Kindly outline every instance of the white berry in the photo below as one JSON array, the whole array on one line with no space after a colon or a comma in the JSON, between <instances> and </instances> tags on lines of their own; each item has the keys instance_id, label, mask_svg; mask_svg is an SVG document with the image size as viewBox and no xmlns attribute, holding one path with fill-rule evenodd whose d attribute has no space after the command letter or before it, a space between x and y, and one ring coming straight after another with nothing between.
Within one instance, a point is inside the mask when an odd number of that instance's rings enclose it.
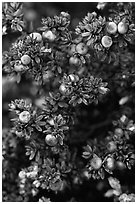
<instances>
[{"instance_id":1,"label":"white berry","mask_svg":"<svg viewBox=\"0 0 137 204\"><path fill-rule=\"evenodd\" d=\"M104 47L107 48L111 47L111 46L113 42L112 43L112 38L109 36L103 36L101 42Z\"/></svg>"},{"instance_id":2,"label":"white berry","mask_svg":"<svg viewBox=\"0 0 137 204\"><path fill-rule=\"evenodd\" d=\"M118 32L121 34L125 34L126 33L128 29L128 25L126 23L122 22L121 21L118 25Z\"/></svg>"},{"instance_id":3,"label":"white berry","mask_svg":"<svg viewBox=\"0 0 137 204\"><path fill-rule=\"evenodd\" d=\"M76 57L72 57L74 56L70 57L69 62L70 66L71 65L79 66L80 64L80 59Z\"/></svg>"},{"instance_id":4,"label":"white berry","mask_svg":"<svg viewBox=\"0 0 137 204\"><path fill-rule=\"evenodd\" d=\"M16 72L20 72L24 70L24 66L21 64L16 64L14 65L14 69Z\"/></svg>"},{"instance_id":5,"label":"white berry","mask_svg":"<svg viewBox=\"0 0 137 204\"><path fill-rule=\"evenodd\" d=\"M108 22L106 28L108 33L111 34L115 34L117 31L117 27L116 23L112 22Z\"/></svg>"},{"instance_id":6,"label":"white berry","mask_svg":"<svg viewBox=\"0 0 137 204\"><path fill-rule=\"evenodd\" d=\"M42 33L42 37L45 39L47 39L51 42L53 42L54 41L56 37L54 33L53 32L49 30L50 31L46 31Z\"/></svg>"},{"instance_id":7,"label":"white berry","mask_svg":"<svg viewBox=\"0 0 137 204\"><path fill-rule=\"evenodd\" d=\"M22 56L21 59L22 64L26 65L30 64L31 60L30 56L26 54Z\"/></svg>"},{"instance_id":8,"label":"white berry","mask_svg":"<svg viewBox=\"0 0 137 204\"><path fill-rule=\"evenodd\" d=\"M29 112L28 111L24 111L19 114L19 118L20 122L24 123L28 123L30 120L31 116Z\"/></svg>"},{"instance_id":9,"label":"white berry","mask_svg":"<svg viewBox=\"0 0 137 204\"><path fill-rule=\"evenodd\" d=\"M34 32L35 33L31 33L30 36L32 38L35 40L37 41L35 42L41 42L42 41L42 37L40 33Z\"/></svg>"},{"instance_id":10,"label":"white berry","mask_svg":"<svg viewBox=\"0 0 137 204\"><path fill-rule=\"evenodd\" d=\"M87 53L88 49L88 48L85 44L81 42L82 43L77 44L76 49L76 51L80 54L85 55Z\"/></svg>"},{"instance_id":11,"label":"white berry","mask_svg":"<svg viewBox=\"0 0 137 204\"><path fill-rule=\"evenodd\" d=\"M102 164L102 159L96 155L94 155L90 162L91 167L95 170L101 169L100 168Z\"/></svg>"},{"instance_id":12,"label":"white berry","mask_svg":"<svg viewBox=\"0 0 137 204\"><path fill-rule=\"evenodd\" d=\"M75 44L71 44L68 48L68 53L69 55L73 55L76 51L76 45Z\"/></svg>"},{"instance_id":13,"label":"white berry","mask_svg":"<svg viewBox=\"0 0 137 204\"><path fill-rule=\"evenodd\" d=\"M66 88L65 84L61 84L59 88L60 93L65 94L67 92L67 88Z\"/></svg>"},{"instance_id":14,"label":"white berry","mask_svg":"<svg viewBox=\"0 0 137 204\"><path fill-rule=\"evenodd\" d=\"M45 141L49 146L55 146L57 144L57 140L55 136L51 134L48 134L47 136L46 134Z\"/></svg>"}]
</instances>

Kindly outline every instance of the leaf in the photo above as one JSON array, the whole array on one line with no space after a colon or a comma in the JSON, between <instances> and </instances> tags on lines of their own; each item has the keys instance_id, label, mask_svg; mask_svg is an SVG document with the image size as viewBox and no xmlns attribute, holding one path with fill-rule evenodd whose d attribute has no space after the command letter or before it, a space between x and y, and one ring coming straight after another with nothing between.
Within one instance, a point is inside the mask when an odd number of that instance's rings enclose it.
<instances>
[{"instance_id":1,"label":"leaf","mask_svg":"<svg viewBox=\"0 0 137 204\"><path fill-rule=\"evenodd\" d=\"M21 32L22 32L22 28L18 23L17 25L17 30Z\"/></svg>"},{"instance_id":2,"label":"leaf","mask_svg":"<svg viewBox=\"0 0 137 204\"><path fill-rule=\"evenodd\" d=\"M110 186L114 189L122 191L121 190L121 186L119 180L115 178L111 177L109 177L108 179Z\"/></svg>"},{"instance_id":3,"label":"leaf","mask_svg":"<svg viewBox=\"0 0 137 204\"><path fill-rule=\"evenodd\" d=\"M35 127L37 130L41 132L42 130L42 128L40 126L36 124Z\"/></svg>"},{"instance_id":4,"label":"leaf","mask_svg":"<svg viewBox=\"0 0 137 204\"><path fill-rule=\"evenodd\" d=\"M35 156L36 150L31 150L31 154L30 155L29 160L32 160Z\"/></svg>"}]
</instances>

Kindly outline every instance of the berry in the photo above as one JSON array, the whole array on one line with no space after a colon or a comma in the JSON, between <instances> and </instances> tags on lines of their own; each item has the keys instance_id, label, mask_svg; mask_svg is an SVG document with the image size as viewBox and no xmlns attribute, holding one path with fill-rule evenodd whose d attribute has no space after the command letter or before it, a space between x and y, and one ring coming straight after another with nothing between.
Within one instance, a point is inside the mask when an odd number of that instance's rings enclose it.
<instances>
[{"instance_id":1,"label":"berry","mask_svg":"<svg viewBox=\"0 0 137 204\"><path fill-rule=\"evenodd\" d=\"M54 33L53 32L49 30L50 31L46 31L42 33L42 37L45 39L47 39L51 42L53 42L54 41L56 37Z\"/></svg>"},{"instance_id":2,"label":"berry","mask_svg":"<svg viewBox=\"0 0 137 204\"><path fill-rule=\"evenodd\" d=\"M108 157L106 161L106 166L109 170L113 170L115 167L115 162L114 158L110 157Z\"/></svg>"},{"instance_id":3,"label":"berry","mask_svg":"<svg viewBox=\"0 0 137 204\"><path fill-rule=\"evenodd\" d=\"M20 122L24 123L28 123L30 120L31 116L29 112L28 111L24 111L19 114L19 118Z\"/></svg>"},{"instance_id":4,"label":"berry","mask_svg":"<svg viewBox=\"0 0 137 204\"><path fill-rule=\"evenodd\" d=\"M24 66L21 64L16 64L14 65L14 69L16 72L20 72L24 70Z\"/></svg>"},{"instance_id":5,"label":"berry","mask_svg":"<svg viewBox=\"0 0 137 204\"><path fill-rule=\"evenodd\" d=\"M90 162L91 167L95 170L101 169L100 168L102 164L102 159L96 155L94 155Z\"/></svg>"},{"instance_id":6,"label":"berry","mask_svg":"<svg viewBox=\"0 0 137 204\"><path fill-rule=\"evenodd\" d=\"M101 42L104 47L107 48L111 47L111 46L113 42L112 43L112 38L109 36L103 36Z\"/></svg>"},{"instance_id":7,"label":"berry","mask_svg":"<svg viewBox=\"0 0 137 204\"><path fill-rule=\"evenodd\" d=\"M51 134L48 134L47 136L46 134L45 141L49 146L55 146L57 144L57 140L55 136Z\"/></svg>"},{"instance_id":8,"label":"berry","mask_svg":"<svg viewBox=\"0 0 137 204\"><path fill-rule=\"evenodd\" d=\"M70 73L69 77L72 83L73 82L77 82L79 79L79 77L77 75L71 74Z\"/></svg>"},{"instance_id":9,"label":"berry","mask_svg":"<svg viewBox=\"0 0 137 204\"><path fill-rule=\"evenodd\" d=\"M27 55L26 54L22 56L21 59L22 64L27 65L31 62L31 58Z\"/></svg>"},{"instance_id":10,"label":"berry","mask_svg":"<svg viewBox=\"0 0 137 204\"><path fill-rule=\"evenodd\" d=\"M80 36L76 38L72 41L77 44L81 42L82 41L82 37Z\"/></svg>"},{"instance_id":11,"label":"berry","mask_svg":"<svg viewBox=\"0 0 137 204\"><path fill-rule=\"evenodd\" d=\"M125 34L126 33L128 29L128 25L126 23L122 22L121 21L118 25L118 32L121 34Z\"/></svg>"},{"instance_id":12,"label":"berry","mask_svg":"<svg viewBox=\"0 0 137 204\"><path fill-rule=\"evenodd\" d=\"M24 172L23 170L18 173L20 174L18 174L21 179L24 179L26 176L25 170Z\"/></svg>"},{"instance_id":13,"label":"berry","mask_svg":"<svg viewBox=\"0 0 137 204\"><path fill-rule=\"evenodd\" d=\"M60 93L62 94L66 94L67 90L66 86L64 85L66 84L61 84L59 88Z\"/></svg>"},{"instance_id":14,"label":"berry","mask_svg":"<svg viewBox=\"0 0 137 204\"><path fill-rule=\"evenodd\" d=\"M112 22L108 22L106 28L107 32L110 34L115 34L117 31L117 27L116 23Z\"/></svg>"},{"instance_id":15,"label":"berry","mask_svg":"<svg viewBox=\"0 0 137 204\"><path fill-rule=\"evenodd\" d=\"M122 137L123 135L123 130L120 128L116 128L115 131L115 135L119 137Z\"/></svg>"},{"instance_id":16,"label":"berry","mask_svg":"<svg viewBox=\"0 0 137 204\"><path fill-rule=\"evenodd\" d=\"M81 42L82 43L77 44L76 49L76 51L80 54L85 55L87 53L88 49L88 48L85 44Z\"/></svg>"},{"instance_id":17,"label":"berry","mask_svg":"<svg viewBox=\"0 0 137 204\"><path fill-rule=\"evenodd\" d=\"M80 64L80 59L76 57L72 57L74 56L70 57L69 62L70 66L71 65L79 66Z\"/></svg>"},{"instance_id":18,"label":"berry","mask_svg":"<svg viewBox=\"0 0 137 204\"><path fill-rule=\"evenodd\" d=\"M108 141L107 148L109 152L114 152L117 148L116 143L114 141L110 141L109 143Z\"/></svg>"},{"instance_id":19,"label":"berry","mask_svg":"<svg viewBox=\"0 0 137 204\"><path fill-rule=\"evenodd\" d=\"M76 49L76 45L75 44L71 44L68 48L68 53L69 55L73 55L76 51L75 47Z\"/></svg>"},{"instance_id":20,"label":"berry","mask_svg":"<svg viewBox=\"0 0 137 204\"><path fill-rule=\"evenodd\" d=\"M49 185L51 190L56 191L60 190L62 188L63 182L59 179L56 181L51 181Z\"/></svg>"},{"instance_id":21,"label":"berry","mask_svg":"<svg viewBox=\"0 0 137 204\"><path fill-rule=\"evenodd\" d=\"M116 165L119 170L122 170L126 168L126 166L122 161L118 161L117 160Z\"/></svg>"},{"instance_id":22,"label":"berry","mask_svg":"<svg viewBox=\"0 0 137 204\"><path fill-rule=\"evenodd\" d=\"M35 40L37 41L35 42L41 42L42 41L42 37L40 33L34 32L35 33L31 33L30 36L32 38Z\"/></svg>"}]
</instances>

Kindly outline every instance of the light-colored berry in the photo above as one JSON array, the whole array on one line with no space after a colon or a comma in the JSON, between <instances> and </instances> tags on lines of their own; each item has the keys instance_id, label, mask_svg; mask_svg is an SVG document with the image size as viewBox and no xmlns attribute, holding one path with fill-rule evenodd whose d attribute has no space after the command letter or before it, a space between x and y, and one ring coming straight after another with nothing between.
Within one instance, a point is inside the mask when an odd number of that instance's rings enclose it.
<instances>
[{"instance_id":1,"label":"light-colored berry","mask_svg":"<svg viewBox=\"0 0 137 204\"><path fill-rule=\"evenodd\" d=\"M110 157L108 157L106 161L106 166L109 170L113 170L115 167L115 162L114 158Z\"/></svg>"},{"instance_id":2,"label":"light-colored berry","mask_svg":"<svg viewBox=\"0 0 137 204\"><path fill-rule=\"evenodd\" d=\"M120 128L116 128L115 131L115 135L119 136L117 137L122 137L123 135L123 130Z\"/></svg>"},{"instance_id":3,"label":"light-colored berry","mask_svg":"<svg viewBox=\"0 0 137 204\"><path fill-rule=\"evenodd\" d=\"M126 166L122 161L118 161L117 160L116 165L119 170L123 170L127 167Z\"/></svg>"},{"instance_id":4,"label":"light-colored berry","mask_svg":"<svg viewBox=\"0 0 137 204\"><path fill-rule=\"evenodd\" d=\"M120 34L124 34L127 33L128 27L129 26L125 23L121 21L118 25L118 31Z\"/></svg>"},{"instance_id":5,"label":"light-colored berry","mask_svg":"<svg viewBox=\"0 0 137 204\"><path fill-rule=\"evenodd\" d=\"M25 65L20 64L16 64L14 66L14 70L17 72L19 72L23 71L25 67L23 66Z\"/></svg>"},{"instance_id":6,"label":"light-colored berry","mask_svg":"<svg viewBox=\"0 0 137 204\"><path fill-rule=\"evenodd\" d=\"M53 32L49 30L50 31L46 31L42 33L42 37L45 39L50 40L48 41L53 42L55 40L56 36Z\"/></svg>"},{"instance_id":7,"label":"light-colored berry","mask_svg":"<svg viewBox=\"0 0 137 204\"><path fill-rule=\"evenodd\" d=\"M107 36L103 36L101 40L102 45L106 48L112 47L111 46L113 42L112 43L112 38L111 37L106 35Z\"/></svg>"},{"instance_id":8,"label":"light-colored berry","mask_svg":"<svg viewBox=\"0 0 137 204\"><path fill-rule=\"evenodd\" d=\"M73 55L76 51L76 45L75 44L71 44L68 48L68 53L69 55Z\"/></svg>"},{"instance_id":9,"label":"light-colored berry","mask_svg":"<svg viewBox=\"0 0 137 204\"><path fill-rule=\"evenodd\" d=\"M42 37L40 33L34 32L30 34L30 37L34 39L35 40L37 41L35 42L41 42L42 41Z\"/></svg>"},{"instance_id":10,"label":"light-colored berry","mask_svg":"<svg viewBox=\"0 0 137 204\"><path fill-rule=\"evenodd\" d=\"M82 37L80 36L76 38L72 41L76 44L77 44L81 42L82 41Z\"/></svg>"},{"instance_id":11,"label":"light-colored berry","mask_svg":"<svg viewBox=\"0 0 137 204\"><path fill-rule=\"evenodd\" d=\"M67 90L66 86L64 85L66 84L61 84L59 88L60 93L62 94L66 94Z\"/></svg>"},{"instance_id":12,"label":"light-colored berry","mask_svg":"<svg viewBox=\"0 0 137 204\"><path fill-rule=\"evenodd\" d=\"M116 144L114 141L110 141L109 143L108 141L107 148L109 152L113 152L117 149L117 145Z\"/></svg>"},{"instance_id":13,"label":"light-colored berry","mask_svg":"<svg viewBox=\"0 0 137 204\"><path fill-rule=\"evenodd\" d=\"M106 29L109 34L115 34L117 31L117 24L113 22L108 22L106 26Z\"/></svg>"},{"instance_id":14,"label":"light-colored berry","mask_svg":"<svg viewBox=\"0 0 137 204\"><path fill-rule=\"evenodd\" d=\"M30 56L26 54L21 57L21 61L23 65L26 65L30 64L31 60Z\"/></svg>"},{"instance_id":15,"label":"light-colored berry","mask_svg":"<svg viewBox=\"0 0 137 204\"><path fill-rule=\"evenodd\" d=\"M77 82L79 79L79 77L77 75L71 74L70 73L69 77L72 83L73 82Z\"/></svg>"},{"instance_id":16,"label":"light-colored berry","mask_svg":"<svg viewBox=\"0 0 137 204\"><path fill-rule=\"evenodd\" d=\"M85 55L87 53L88 49L88 48L85 44L81 42L82 43L77 44L76 49L76 51L80 54Z\"/></svg>"},{"instance_id":17,"label":"light-colored berry","mask_svg":"<svg viewBox=\"0 0 137 204\"><path fill-rule=\"evenodd\" d=\"M80 59L74 56L75 57L72 56L71 58L70 56L69 63L71 65L79 66L80 64Z\"/></svg>"},{"instance_id":18,"label":"light-colored berry","mask_svg":"<svg viewBox=\"0 0 137 204\"><path fill-rule=\"evenodd\" d=\"M102 164L102 159L96 155L94 155L90 162L91 167L95 170L101 169L100 168Z\"/></svg>"},{"instance_id":19,"label":"light-colored berry","mask_svg":"<svg viewBox=\"0 0 137 204\"><path fill-rule=\"evenodd\" d=\"M51 134L48 134L47 136L46 134L45 141L49 146L55 146L57 144L57 140L55 136Z\"/></svg>"},{"instance_id":20,"label":"light-colored berry","mask_svg":"<svg viewBox=\"0 0 137 204\"><path fill-rule=\"evenodd\" d=\"M61 190L63 183L59 178L58 180L54 182L53 180L53 182L51 181L49 185L51 190L56 191L57 191Z\"/></svg>"},{"instance_id":21,"label":"light-colored berry","mask_svg":"<svg viewBox=\"0 0 137 204\"><path fill-rule=\"evenodd\" d=\"M29 112L28 111L24 111L19 114L19 118L20 122L24 123L28 123L30 120L31 116Z\"/></svg>"}]
</instances>

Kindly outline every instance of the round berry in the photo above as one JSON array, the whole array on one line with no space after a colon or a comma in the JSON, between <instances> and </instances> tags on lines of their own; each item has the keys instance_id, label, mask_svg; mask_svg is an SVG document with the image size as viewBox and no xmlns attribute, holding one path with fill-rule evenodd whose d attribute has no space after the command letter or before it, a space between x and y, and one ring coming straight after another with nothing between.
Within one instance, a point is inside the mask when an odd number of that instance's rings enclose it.
<instances>
[{"instance_id":1,"label":"round berry","mask_svg":"<svg viewBox=\"0 0 137 204\"><path fill-rule=\"evenodd\" d=\"M66 86L64 85L66 84L61 84L59 88L60 93L62 94L66 94L67 90Z\"/></svg>"},{"instance_id":2,"label":"round berry","mask_svg":"<svg viewBox=\"0 0 137 204\"><path fill-rule=\"evenodd\" d=\"M112 43L112 38L109 36L103 36L101 42L104 47L107 48L111 47L111 46L113 42Z\"/></svg>"},{"instance_id":3,"label":"round berry","mask_svg":"<svg viewBox=\"0 0 137 204\"><path fill-rule=\"evenodd\" d=\"M68 48L68 53L69 55L73 55L76 51L75 47L76 49L76 45L75 44L71 44Z\"/></svg>"},{"instance_id":4,"label":"round berry","mask_svg":"<svg viewBox=\"0 0 137 204\"><path fill-rule=\"evenodd\" d=\"M32 38L35 40L37 41L35 42L41 42L42 41L42 37L40 33L34 32L35 33L31 33L30 36Z\"/></svg>"},{"instance_id":5,"label":"round berry","mask_svg":"<svg viewBox=\"0 0 137 204\"><path fill-rule=\"evenodd\" d=\"M119 136L117 137L122 137L123 135L123 130L120 128L116 128L115 131L115 135Z\"/></svg>"},{"instance_id":6,"label":"round berry","mask_svg":"<svg viewBox=\"0 0 137 204\"><path fill-rule=\"evenodd\" d=\"M118 25L118 32L121 34L125 34L126 33L128 29L128 25L126 23L122 22L121 21Z\"/></svg>"},{"instance_id":7,"label":"round berry","mask_svg":"<svg viewBox=\"0 0 137 204\"><path fill-rule=\"evenodd\" d=\"M70 66L71 65L79 66L80 64L80 59L76 57L72 57L74 56L70 57L69 62Z\"/></svg>"},{"instance_id":8,"label":"round berry","mask_svg":"<svg viewBox=\"0 0 137 204\"><path fill-rule=\"evenodd\" d=\"M110 141L109 143L108 141L107 148L109 152L113 152L117 149L117 145L116 144L114 141Z\"/></svg>"},{"instance_id":9,"label":"round berry","mask_svg":"<svg viewBox=\"0 0 137 204\"><path fill-rule=\"evenodd\" d=\"M112 22L108 22L106 28L108 33L111 34L115 34L117 31L117 27L116 23Z\"/></svg>"},{"instance_id":10,"label":"round berry","mask_svg":"<svg viewBox=\"0 0 137 204\"><path fill-rule=\"evenodd\" d=\"M45 39L50 40L48 41L53 42L54 41L56 37L54 33L53 32L49 30L50 31L46 31L42 33L42 37Z\"/></svg>"},{"instance_id":11,"label":"round berry","mask_svg":"<svg viewBox=\"0 0 137 204\"><path fill-rule=\"evenodd\" d=\"M126 166L122 161L118 161L117 160L116 165L119 170L123 170L127 167Z\"/></svg>"},{"instance_id":12,"label":"round berry","mask_svg":"<svg viewBox=\"0 0 137 204\"><path fill-rule=\"evenodd\" d=\"M73 82L77 82L79 79L79 77L77 75L71 74L70 73L69 77L72 83Z\"/></svg>"},{"instance_id":13,"label":"round berry","mask_svg":"<svg viewBox=\"0 0 137 204\"><path fill-rule=\"evenodd\" d=\"M72 41L77 44L81 42L82 41L82 37L80 36L76 38Z\"/></svg>"},{"instance_id":14,"label":"round berry","mask_svg":"<svg viewBox=\"0 0 137 204\"><path fill-rule=\"evenodd\" d=\"M31 61L31 59L29 55L26 54L21 57L21 61L23 65L28 65Z\"/></svg>"},{"instance_id":15,"label":"round berry","mask_svg":"<svg viewBox=\"0 0 137 204\"><path fill-rule=\"evenodd\" d=\"M60 190L62 188L63 182L59 179L56 181L51 181L49 185L51 190L56 191Z\"/></svg>"},{"instance_id":16,"label":"round berry","mask_svg":"<svg viewBox=\"0 0 137 204\"><path fill-rule=\"evenodd\" d=\"M90 162L91 167L95 170L101 169L100 168L102 164L102 159L96 155L94 155Z\"/></svg>"},{"instance_id":17,"label":"round berry","mask_svg":"<svg viewBox=\"0 0 137 204\"><path fill-rule=\"evenodd\" d=\"M77 44L76 49L76 51L80 54L85 55L87 53L88 49L88 48L85 44L81 42L82 43Z\"/></svg>"},{"instance_id":18,"label":"round berry","mask_svg":"<svg viewBox=\"0 0 137 204\"><path fill-rule=\"evenodd\" d=\"M28 123L30 120L31 116L29 112L28 111L24 111L19 114L19 118L20 122L24 123Z\"/></svg>"},{"instance_id":19,"label":"round berry","mask_svg":"<svg viewBox=\"0 0 137 204\"><path fill-rule=\"evenodd\" d=\"M24 70L24 66L21 64L16 64L14 65L14 69L16 72L20 72Z\"/></svg>"},{"instance_id":20,"label":"round berry","mask_svg":"<svg viewBox=\"0 0 137 204\"><path fill-rule=\"evenodd\" d=\"M109 170L113 170L115 167L115 162L114 158L110 157L108 157L106 161L106 166Z\"/></svg>"},{"instance_id":21,"label":"round berry","mask_svg":"<svg viewBox=\"0 0 137 204\"><path fill-rule=\"evenodd\" d=\"M55 146L57 144L57 140L55 136L51 134L48 134L47 136L46 134L45 141L49 146Z\"/></svg>"}]
</instances>

